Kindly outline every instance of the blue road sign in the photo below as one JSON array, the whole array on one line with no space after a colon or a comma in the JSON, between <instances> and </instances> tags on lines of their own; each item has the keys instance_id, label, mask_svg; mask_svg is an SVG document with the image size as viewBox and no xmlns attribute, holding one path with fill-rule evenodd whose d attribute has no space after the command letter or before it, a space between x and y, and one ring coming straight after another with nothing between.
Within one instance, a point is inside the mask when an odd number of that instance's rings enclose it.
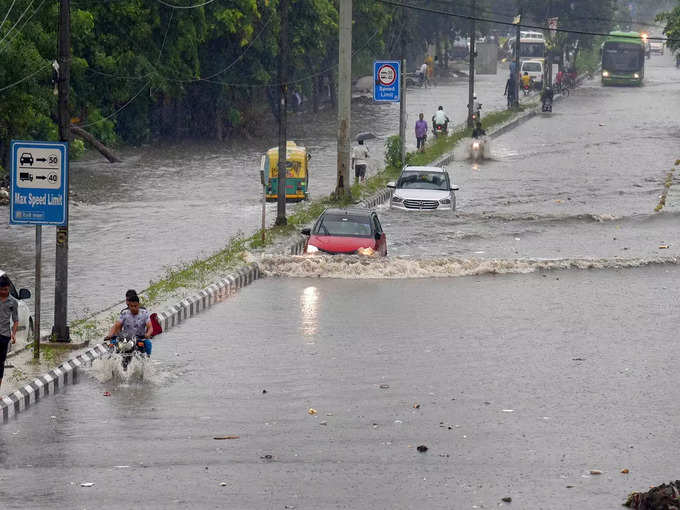
<instances>
[{"instance_id":1,"label":"blue road sign","mask_svg":"<svg viewBox=\"0 0 680 510\"><path fill-rule=\"evenodd\" d=\"M375 101L380 101L399 102L400 98L401 66L399 61L374 61L374 92L373 97Z\"/></svg>"},{"instance_id":2,"label":"blue road sign","mask_svg":"<svg viewBox=\"0 0 680 510\"><path fill-rule=\"evenodd\" d=\"M11 141L10 224L24 224L65 226L68 222L67 208L68 198L68 144L64 142L45 142Z\"/></svg>"}]
</instances>

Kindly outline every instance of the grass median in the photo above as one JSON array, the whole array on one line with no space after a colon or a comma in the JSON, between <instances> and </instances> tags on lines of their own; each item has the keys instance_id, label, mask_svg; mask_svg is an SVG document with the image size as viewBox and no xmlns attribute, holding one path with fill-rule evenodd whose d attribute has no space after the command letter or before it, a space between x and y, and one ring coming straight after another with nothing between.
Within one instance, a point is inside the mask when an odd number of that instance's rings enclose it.
<instances>
[{"instance_id":1,"label":"grass median","mask_svg":"<svg viewBox=\"0 0 680 510\"><path fill-rule=\"evenodd\" d=\"M149 287L139 293L143 303L149 309L161 307L172 299L179 300L206 287L219 278L247 262L247 252L264 248L279 240L287 238L316 219L328 207L347 207L384 189L389 181L396 180L400 173L400 137L392 136L386 142L385 167L362 183L353 184L350 196L338 197L333 193L326 197L304 203L287 217L287 224L283 226L273 226L265 229L263 242L261 229L247 238L243 233L231 238L224 249L204 259L197 259L168 269L166 273L157 280L151 282ZM421 153L415 152L408 153L406 160L408 165L428 165L453 149L462 140L471 135L470 128L459 128L446 137L441 137L426 145L425 151ZM71 333L75 338L92 339L105 332L110 323L100 325L101 320L91 318L71 322ZM506 122L522 111L521 106L520 109L490 112L482 120L483 126L487 130ZM109 317L112 321L116 317Z\"/></svg>"}]
</instances>

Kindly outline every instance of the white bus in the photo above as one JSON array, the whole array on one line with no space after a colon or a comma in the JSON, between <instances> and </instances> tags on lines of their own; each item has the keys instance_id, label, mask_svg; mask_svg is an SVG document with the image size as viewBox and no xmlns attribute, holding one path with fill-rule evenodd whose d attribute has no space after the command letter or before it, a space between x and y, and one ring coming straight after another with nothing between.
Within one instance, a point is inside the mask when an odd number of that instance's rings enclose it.
<instances>
[{"instance_id":1,"label":"white bus","mask_svg":"<svg viewBox=\"0 0 680 510\"><path fill-rule=\"evenodd\" d=\"M520 31L520 62L527 60L535 60L545 61L546 43L543 33L534 31ZM514 56L514 50L515 38L510 38L513 54Z\"/></svg>"}]
</instances>

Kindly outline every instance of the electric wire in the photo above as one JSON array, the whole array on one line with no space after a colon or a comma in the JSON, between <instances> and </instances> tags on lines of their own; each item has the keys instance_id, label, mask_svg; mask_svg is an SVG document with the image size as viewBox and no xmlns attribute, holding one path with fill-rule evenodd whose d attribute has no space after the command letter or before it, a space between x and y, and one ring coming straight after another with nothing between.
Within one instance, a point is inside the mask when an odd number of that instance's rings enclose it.
<instances>
[{"instance_id":1,"label":"electric wire","mask_svg":"<svg viewBox=\"0 0 680 510\"><path fill-rule=\"evenodd\" d=\"M16 0L13 0L5 16L0 24L0 29L1 29L8 17L12 10L14 5L16 2Z\"/></svg>"},{"instance_id":2,"label":"electric wire","mask_svg":"<svg viewBox=\"0 0 680 510\"><path fill-rule=\"evenodd\" d=\"M41 67L29 74L11 84L4 87L0 88L0 92L3 92L18 85L51 66L51 64L47 64Z\"/></svg>"},{"instance_id":3,"label":"electric wire","mask_svg":"<svg viewBox=\"0 0 680 510\"><path fill-rule=\"evenodd\" d=\"M28 18L24 22L21 28L15 33L11 39L7 40L4 46L0 49L0 53L11 46L14 41L21 33L21 32L36 13L40 10L42 6L45 2L45 0L42 0L38 6Z\"/></svg>"},{"instance_id":4,"label":"electric wire","mask_svg":"<svg viewBox=\"0 0 680 510\"><path fill-rule=\"evenodd\" d=\"M209 4L215 1L216 0L206 0L205 2L197 4L186 6L181 6L174 4L169 3L164 1L165 0L155 0L159 3L167 7L174 9L191 9L201 7Z\"/></svg>"},{"instance_id":5,"label":"electric wire","mask_svg":"<svg viewBox=\"0 0 680 510\"><path fill-rule=\"evenodd\" d=\"M22 13L19 18L6 34L4 35L2 39L0 39L0 44L10 35L15 28L20 22L28 11L32 5L34 1L35 0L31 0L26 8Z\"/></svg>"},{"instance_id":6,"label":"electric wire","mask_svg":"<svg viewBox=\"0 0 680 510\"><path fill-rule=\"evenodd\" d=\"M458 18L466 19L472 21L476 21L516 27L518 25L513 22L509 22L474 16L467 15L412 5L390 0L377 0L378 2L398 7L402 7L418 11ZM561 28L552 29L557 32L578 34L583 35L601 36L608 37L609 33L587 31L583 30L577 30ZM649 36L646 40L656 40L665 42L672 41L676 41L680 42L680 39L672 39L664 37L657 37ZM521 28L526 28L540 30L546 30L545 26L525 24L520 22ZM637 40L641 37L631 36L622 36Z\"/></svg>"},{"instance_id":7,"label":"electric wire","mask_svg":"<svg viewBox=\"0 0 680 510\"><path fill-rule=\"evenodd\" d=\"M119 108L107 116L97 120L84 124L78 124L78 127L83 128L98 124L113 117L122 111L135 101L138 96L150 85L151 81L149 80L137 91L135 95ZM172 15L171 15L167 25L164 37L159 53L157 60L160 60L166 44L167 38L168 33L174 16L174 11Z\"/></svg>"}]
</instances>

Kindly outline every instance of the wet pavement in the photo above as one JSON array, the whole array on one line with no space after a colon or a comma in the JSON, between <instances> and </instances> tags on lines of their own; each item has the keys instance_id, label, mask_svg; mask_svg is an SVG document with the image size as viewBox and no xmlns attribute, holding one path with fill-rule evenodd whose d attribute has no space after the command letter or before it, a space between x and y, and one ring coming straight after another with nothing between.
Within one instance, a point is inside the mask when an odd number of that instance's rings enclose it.
<instances>
[{"instance_id":1,"label":"wet pavement","mask_svg":"<svg viewBox=\"0 0 680 510\"><path fill-rule=\"evenodd\" d=\"M113 166L94 153L71 165L71 191L69 266L69 307L71 319L85 317L106 308L119 299L126 288L142 289L164 274L167 268L211 254L223 248L231 238L240 234L250 235L260 227L262 194L259 182L260 155L277 143L276 132L270 125L263 139L234 141L225 144L185 142L175 146L147 146L123 151L124 162ZM334 112L322 111L316 117L310 113L289 116L288 137L311 150L310 193L313 198L325 197L335 188L337 127ZM34 230L29 227L8 227L9 207L0 207L0 251L3 255L2 269L9 272L18 285L34 289ZM412 126L422 110L429 119L439 104L444 105L455 123L463 122L466 114L468 87L466 80L457 81L427 89L409 89L407 99L408 125ZM399 105L385 104L352 104L353 132L371 131L379 137L367 143L371 152L370 174L383 167L384 139L398 131ZM54 229L46 227L43 231L43 322L50 325L53 303ZM506 70L500 69L499 74L479 77L477 94L487 109L502 107ZM410 148L415 148L414 134L409 126L407 143ZM275 219L276 204L269 204L268 221Z\"/></svg>"},{"instance_id":2,"label":"wet pavement","mask_svg":"<svg viewBox=\"0 0 680 510\"><path fill-rule=\"evenodd\" d=\"M306 257L265 259L261 264L270 277L156 340L153 364L144 381L117 383L106 379L112 367L100 363L80 384L42 402L0 429L0 500L10 508L85 507L96 501L96 508L143 507L326 508L493 508L506 496L518 508L618 509L629 492L678 478L675 450L678 390L675 373L680 348L675 340L680 247L677 229L678 203L672 193L662 213L653 213L677 153L680 72L668 56L650 59L644 88L604 88L592 81L555 105L554 114L537 117L493 141L493 159L474 166L458 155L449 168L460 187L456 214L409 214L382 208L379 214L390 239L388 259ZM150 240L144 228L126 230L130 247L151 247L164 253L150 266L178 256L222 241L233 225L217 189L239 202L228 182L215 183L223 169L219 158L202 160L210 179L193 179L193 172L158 166L156 183L173 170L187 181L148 206L160 219L169 213L168 238ZM151 255L140 248L103 261L106 244L93 242L73 249L91 252L93 264L75 267L76 281L92 287L93 304L131 285L101 278L102 272L141 279ZM103 228L112 247L121 240L117 227L147 221L134 206L144 204L148 189L130 185L109 214L124 206L128 220L91 223L91 235ZM179 216L192 207L200 214L200 199L186 194L187 187L199 192L225 215L197 227ZM101 204L84 202L80 214L106 217ZM241 222L258 208L243 197ZM123 165L116 178L125 183L134 169ZM185 232L190 244L177 241Z\"/></svg>"},{"instance_id":3,"label":"wet pavement","mask_svg":"<svg viewBox=\"0 0 680 510\"><path fill-rule=\"evenodd\" d=\"M628 493L677 476L674 444L678 431L676 367L680 346L675 340L677 300L674 291L680 268L659 266L617 271L555 271L532 274L439 279L364 280L274 279L260 281L226 302L155 340L153 373L143 382L116 384L83 375L81 384L40 403L0 429L0 497L4 508L224 508L432 508L495 508L510 496L513 508L602 510L619 508ZM99 366L90 374L105 380L111 368Z\"/></svg>"}]
</instances>

